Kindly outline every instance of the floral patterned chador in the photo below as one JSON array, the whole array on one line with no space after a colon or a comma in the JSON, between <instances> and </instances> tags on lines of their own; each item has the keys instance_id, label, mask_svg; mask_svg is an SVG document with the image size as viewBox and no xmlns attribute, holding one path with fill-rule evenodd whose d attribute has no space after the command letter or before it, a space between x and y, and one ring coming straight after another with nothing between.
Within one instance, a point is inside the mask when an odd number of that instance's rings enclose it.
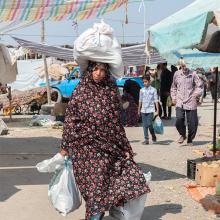
<instances>
[{"instance_id":1,"label":"floral patterned chador","mask_svg":"<svg viewBox=\"0 0 220 220\"><path fill-rule=\"evenodd\" d=\"M118 206L129 200L134 199L150 191L147 185L142 171L132 159L125 161L127 151L133 159L133 153L120 120L120 106L117 87L113 81L108 76L102 83L94 83L91 73L87 73L81 80L79 84L74 91L67 108L63 135L61 147L72 152L73 156L73 168L75 177L80 191L86 203L86 220L89 220L92 215L109 210L111 206Z\"/></svg>"}]
</instances>

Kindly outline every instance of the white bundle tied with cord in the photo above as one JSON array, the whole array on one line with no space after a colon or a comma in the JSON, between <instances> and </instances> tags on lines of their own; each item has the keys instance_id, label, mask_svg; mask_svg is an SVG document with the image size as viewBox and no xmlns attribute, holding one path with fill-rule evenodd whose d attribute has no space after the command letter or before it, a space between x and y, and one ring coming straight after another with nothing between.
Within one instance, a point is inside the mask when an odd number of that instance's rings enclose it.
<instances>
[{"instance_id":1,"label":"white bundle tied with cord","mask_svg":"<svg viewBox=\"0 0 220 220\"><path fill-rule=\"evenodd\" d=\"M74 58L80 66L82 73L88 68L88 60L98 62L105 63L109 64L110 69L110 73L116 78L121 78L124 74L124 68L121 54L122 54L120 45L116 38L113 35L113 29L107 24L102 21L99 23L95 23L92 28L90 28L84 32L75 40L74 45Z\"/></svg>"}]
</instances>

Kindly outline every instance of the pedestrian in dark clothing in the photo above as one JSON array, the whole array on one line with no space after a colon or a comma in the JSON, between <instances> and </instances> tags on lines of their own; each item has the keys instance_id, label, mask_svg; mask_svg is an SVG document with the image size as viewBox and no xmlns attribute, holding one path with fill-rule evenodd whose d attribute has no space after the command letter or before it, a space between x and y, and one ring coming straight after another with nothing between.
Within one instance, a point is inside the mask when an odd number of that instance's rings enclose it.
<instances>
[{"instance_id":1,"label":"pedestrian in dark clothing","mask_svg":"<svg viewBox=\"0 0 220 220\"><path fill-rule=\"evenodd\" d=\"M162 119L171 119L172 109L171 105L170 107L167 107L167 98L170 96L170 91L172 83L173 77L173 76L172 72L167 69L167 63L162 63L164 64L160 64L160 67L162 71L161 74L160 79L160 98L162 105L163 111L163 115ZM168 116L167 113L167 108L168 108Z\"/></svg>"},{"instance_id":2,"label":"pedestrian in dark clothing","mask_svg":"<svg viewBox=\"0 0 220 220\"><path fill-rule=\"evenodd\" d=\"M214 68L211 73L210 77L209 78L209 86L211 93L212 99L212 101L213 103L216 97L215 91L216 83L217 83L216 80L216 72L215 68ZM220 74L218 73L219 74L218 79L218 83L217 96L217 100L220 96Z\"/></svg>"},{"instance_id":3,"label":"pedestrian in dark clothing","mask_svg":"<svg viewBox=\"0 0 220 220\"><path fill-rule=\"evenodd\" d=\"M90 62L87 70L74 91L67 108L66 113L64 128L61 144L61 153L63 156L72 153L72 157L74 169L73 169L77 184L86 204L86 213L85 220L99 220L103 219L104 213L114 206L121 206L126 202L137 198L151 191L147 184L142 171L133 159L134 154L132 149L126 136L125 131L120 121L120 104L119 100L118 89L115 83L111 78L108 64Z\"/></svg>"}]
</instances>

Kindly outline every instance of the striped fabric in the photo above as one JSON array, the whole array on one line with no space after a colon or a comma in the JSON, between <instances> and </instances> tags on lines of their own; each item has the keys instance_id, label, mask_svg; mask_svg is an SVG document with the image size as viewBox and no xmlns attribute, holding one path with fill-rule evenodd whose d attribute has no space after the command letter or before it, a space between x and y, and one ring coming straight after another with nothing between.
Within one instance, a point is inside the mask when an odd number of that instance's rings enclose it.
<instances>
[{"instance_id":1,"label":"striped fabric","mask_svg":"<svg viewBox=\"0 0 220 220\"><path fill-rule=\"evenodd\" d=\"M166 60L161 57L159 53L155 50L152 49L149 56L146 55L145 50L146 45L145 44L141 44L139 45L122 48L122 56L124 63L125 66L129 66L146 65L162 63L166 62Z\"/></svg>"},{"instance_id":2,"label":"striped fabric","mask_svg":"<svg viewBox=\"0 0 220 220\"><path fill-rule=\"evenodd\" d=\"M194 72L187 69L184 74L182 70L177 71L174 75L173 82L171 89L171 96L173 101L176 102L176 107L179 107L185 110L193 110L197 109L197 98L201 96L202 94L202 82L199 77L195 71Z\"/></svg>"},{"instance_id":3,"label":"striped fabric","mask_svg":"<svg viewBox=\"0 0 220 220\"><path fill-rule=\"evenodd\" d=\"M118 8L123 4L127 2L127 0L36 0L0 0L0 21L29 21L50 20L58 21L65 20L73 20L75 19L80 20L84 20L93 17L102 15L108 12L114 11Z\"/></svg>"},{"instance_id":4,"label":"striped fabric","mask_svg":"<svg viewBox=\"0 0 220 220\"><path fill-rule=\"evenodd\" d=\"M145 53L145 46L146 45L142 44L141 45L126 47L122 48L122 55L123 61L125 66L131 66L162 63L166 62L166 60L161 57L156 51L152 50L151 52L151 56L149 58ZM21 46L39 54L44 54L48 56L53 57L60 58L66 60L73 60L73 50L59 47L51 46L44 44L32 42L25 40L19 38L13 37Z\"/></svg>"}]
</instances>

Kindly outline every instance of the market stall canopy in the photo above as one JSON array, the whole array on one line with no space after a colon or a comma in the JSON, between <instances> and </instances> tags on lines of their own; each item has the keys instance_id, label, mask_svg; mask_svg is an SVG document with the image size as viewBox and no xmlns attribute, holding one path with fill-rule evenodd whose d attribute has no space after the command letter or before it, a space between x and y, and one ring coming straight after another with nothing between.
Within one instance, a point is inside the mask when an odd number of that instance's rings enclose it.
<instances>
[{"instance_id":1,"label":"market stall canopy","mask_svg":"<svg viewBox=\"0 0 220 220\"><path fill-rule=\"evenodd\" d=\"M16 80L17 70L17 64L16 59L13 59L10 55L8 48L5 45L1 44L0 45L0 83L5 84L13 82Z\"/></svg>"},{"instance_id":2,"label":"market stall canopy","mask_svg":"<svg viewBox=\"0 0 220 220\"><path fill-rule=\"evenodd\" d=\"M163 63L167 61L164 59L154 50L151 51L151 55L150 57L145 54L145 44L141 44L139 45L126 47L122 48L122 55L123 61L125 66L132 66L141 65L152 64ZM53 57L60 58L66 60L73 60L73 50L71 49L63 48L59 47L51 46L44 44L29 41L14 37L13 38L24 48L26 48L32 51L40 54L44 54L48 56Z\"/></svg>"},{"instance_id":3,"label":"market stall canopy","mask_svg":"<svg viewBox=\"0 0 220 220\"><path fill-rule=\"evenodd\" d=\"M220 22L220 0L211 0L207 1L201 0L197 0L185 8L158 23L158 24L152 26L149 30L149 37L146 46L146 53L153 48L159 52L170 64L177 64L180 58L184 58L185 61L188 67L194 69L198 67L202 67L206 69L213 66L219 66L220 54L220 47L219 40L220 34L219 30Z\"/></svg>"},{"instance_id":4,"label":"market stall canopy","mask_svg":"<svg viewBox=\"0 0 220 220\"><path fill-rule=\"evenodd\" d=\"M155 25L152 26L149 30L148 46L155 48L162 54L166 54L173 51L177 51L184 48L193 48L199 45L204 43L208 31L209 24L213 23L214 24L219 27L220 25L220 0L196 0L196 1L174 14Z\"/></svg>"},{"instance_id":5,"label":"market stall canopy","mask_svg":"<svg viewBox=\"0 0 220 220\"><path fill-rule=\"evenodd\" d=\"M127 2L127 0L108 0L102 1L92 0L88 1L68 0L64 1L50 0L45 1L25 0L2 0L0 3L0 21L29 21L52 20L56 21L67 20L84 20L93 17L102 15L108 12L114 11L118 8L123 4Z\"/></svg>"}]
</instances>

